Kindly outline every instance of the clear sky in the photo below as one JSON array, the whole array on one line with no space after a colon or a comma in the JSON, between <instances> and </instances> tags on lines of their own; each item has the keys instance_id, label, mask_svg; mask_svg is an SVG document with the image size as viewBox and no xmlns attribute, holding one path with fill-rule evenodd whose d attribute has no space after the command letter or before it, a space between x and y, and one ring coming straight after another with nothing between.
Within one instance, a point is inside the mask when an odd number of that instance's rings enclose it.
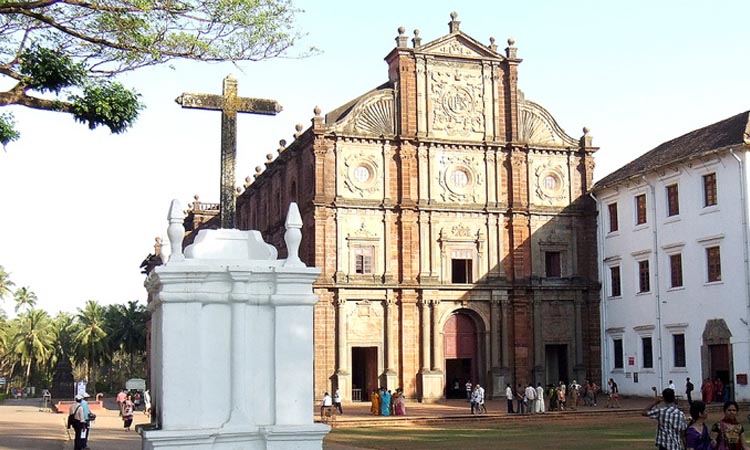
<instances>
[{"instance_id":1,"label":"clear sky","mask_svg":"<svg viewBox=\"0 0 750 450\"><path fill-rule=\"evenodd\" d=\"M409 38L416 27L425 43L447 34L450 11L456 11L463 31L483 43L494 37L501 50L512 36L521 58L519 85L527 97L547 108L567 133L578 139L583 126L589 126L598 150L595 177L600 178L658 144L743 111L750 110L750 1L723 1L502 1L382 0L375 2L321 0L296 2L305 12L299 15L299 27L308 34L300 49L314 44L323 54L305 59L283 59L242 65L185 63L141 70L120 79L141 93L147 106L132 130L123 135L112 135L105 129L90 131L67 115L13 108L22 137L0 152L0 261L18 287L27 286L39 296L38 306L50 312L74 311L90 299L106 304L146 300L139 264L153 248L154 237L166 234L166 216L171 198L187 204L198 193L202 201L218 202L220 113L182 109L173 100L183 92L220 93L222 79L231 72L238 77L240 95L276 99L285 109L276 117L242 115L238 125L238 184L277 149L280 138L291 142L295 124L309 126L316 104L325 113L388 80L384 58L394 46L398 26L405 26ZM9 298L3 308L11 314L14 305Z\"/></svg>"}]
</instances>

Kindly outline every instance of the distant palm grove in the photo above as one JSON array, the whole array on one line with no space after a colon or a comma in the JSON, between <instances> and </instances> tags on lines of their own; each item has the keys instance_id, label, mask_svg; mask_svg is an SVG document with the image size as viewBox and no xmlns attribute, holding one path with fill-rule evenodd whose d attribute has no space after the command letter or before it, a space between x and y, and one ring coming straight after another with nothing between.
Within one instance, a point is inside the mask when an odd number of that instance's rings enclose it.
<instances>
[{"instance_id":1,"label":"distant palm grove","mask_svg":"<svg viewBox=\"0 0 750 450\"><path fill-rule=\"evenodd\" d=\"M42 389L50 389L58 363L70 362L75 380L88 380L88 393L113 393L123 388L126 380L133 377L146 378L146 330L147 312L144 306L135 301L104 306L93 300L89 300L75 313L59 312L54 317L44 310L35 308L38 296L28 287L16 287L8 272L0 265L0 299L7 308L10 298L14 301L15 318L9 320L4 308L0 308L0 376L6 379L4 394L10 392L11 388L35 387L36 395L40 395Z\"/></svg>"}]
</instances>

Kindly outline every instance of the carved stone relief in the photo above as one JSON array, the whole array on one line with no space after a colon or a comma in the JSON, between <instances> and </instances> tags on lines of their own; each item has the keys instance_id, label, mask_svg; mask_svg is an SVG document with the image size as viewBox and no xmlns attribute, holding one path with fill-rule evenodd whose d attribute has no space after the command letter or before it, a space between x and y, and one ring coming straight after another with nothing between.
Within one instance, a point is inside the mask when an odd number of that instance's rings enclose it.
<instances>
[{"instance_id":1,"label":"carved stone relief","mask_svg":"<svg viewBox=\"0 0 750 450\"><path fill-rule=\"evenodd\" d=\"M384 89L369 93L361 98L353 107L351 111L338 122L332 126L332 131L342 132L346 134L355 135L373 136L377 137L382 136L391 136L395 134L395 105L393 89Z\"/></svg>"},{"instance_id":2,"label":"carved stone relief","mask_svg":"<svg viewBox=\"0 0 750 450\"><path fill-rule=\"evenodd\" d=\"M462 154L455 153L451 154L442 154L439 159L439 172L440 198L444 201L461 201L480 202L483 198L482 193L482 189L478 189L484 184L484 175L482 171L481 161L469 154Z\"/></svg>"},{"instance_id":3,"label":"carved stone relief","mask_svg":"<svg viewBox=\"0 0 750 450\"><path fill-rule=\"evenodd\" d=\"M537 165L534 171L534 181L537 204L541 204L549 206L563 206L567 204L568 190L568 184L567 175L561 162L553 160L547 160L547 161Z\"/></svg>"},{"instance_id":4,"label":"carved stone relief","mask_svg":"<svg viewBox=\"0 0 750 450\"><path fill-rule=\"evenodd\" d=\"M358 149L344 157L342 172L339 174L347 193L353 194L361 198L373 198L379 194L382 189L382 172L380 162L378 157L365 151Z\"/></svg>"},{"instance_id":5,"label":"carved stone relief","mask_svg":"<svg viewBox=\"0 0 750 450\"><path fill-rule=\"evenodd\" d=\"M539 105L521 97L518 102L520 130L520 141L528 144L548 147L552 146L569 147L578 147L578 142L566 134L548 111Z\"/></svg>"},{"instance_id":6,"label":"carved stone relief","mask_svg":"<svg viewBox=\"0 0 750 450\"><path fill-rule=\"evenodd\" d=\"M356 341L375 341L379 340L382 334L383 314L382 307L375 305L367 299L356 303L356 307L352 309L347 319L349 340Z\"/></svg>"},{"instance_id":7,"label":"carved stone relief","mask_svg":"<svg viewBox=\"0 0 750 450\"><path fill-rule=\"evenodd\" d=\"M433 134L440 135L451 138L482 138L486 121L483 114L484 104L481 65L440 62L436 62L429 67L429 101L432 106L430 122L430 129Z\"/></svg>"}]
</instances>

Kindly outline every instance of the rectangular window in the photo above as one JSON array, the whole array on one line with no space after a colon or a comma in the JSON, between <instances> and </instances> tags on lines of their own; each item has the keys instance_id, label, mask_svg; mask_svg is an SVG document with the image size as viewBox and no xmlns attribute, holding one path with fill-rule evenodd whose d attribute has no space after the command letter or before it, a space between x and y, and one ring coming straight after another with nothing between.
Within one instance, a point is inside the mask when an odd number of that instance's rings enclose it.
<instances>
[{"instance_id":1,"label":"rectangular window","mask_svg":"<svg viewBox=\"0 0 750 450\"><path fill-rule=\"evenodd\" d=\"M618 213L617 202L608 205L609 225L609 232L613 232L618 230Z\"/></svg>"},{"instance_id":2,"label":"rectangular window","mask_svg":"<svg viewBox=\"0 0 750 450\"><path fill-rule=\"evenodd\" d=\"M642 337L642 368L653 368L653 358L652 337Z\"/></svg>"},{"instance_id":3,"label":"rectangular window","mask_svg":"<svg viewBox=\"0 0 750 450\"><path fill-rule=\"evenodd\" d=\"M670 263L671 287L683 287L682 266L682 261L681 254L674 254L669 256Z\"/></svg>"},{"instance_id":4,"label":"rectangular window","mask_svg":"<svg viewBox=\"0 0 750 450\"><path fill-rule=\"evenodd\" d=\"M646 198L645 193L640 195L636 196L635 200L636 204L636 225L645 224L647 221Z\"/></svg>"},{"instance_id":5,"label":"rectangular window","mask_svg":"<svg viewBox=\"0 0 750 450\"><path fill-rule=\"evenodd\" d=\"M713 174L703 175L704 199L704 207L712 206L717 205L717 196L716 173L711 173Z\"/></svg>"},{"instance_id":6,"label":"rectangular window","mask_svg":"<svg viewBox=\"0 0 750 450\"><path fill-rule=\"evenodd\" d=\"M355 260L355 273L360 274L373 274L374 247L370 246L365 246L363 247L357 247L353 248L353 253Z\"/></svg>"},{"instance_id":7,"label":"rectangular window","mask_svg":"<svg viewBox=\"0 0 750 450\"><path fill-rule=\"evenodd\" d=\"M451 283L464 284L472 283L472 259L451 259L451 277Z\"/></svg>"},{"instance_id":8,"label":"rectangular window","mask_svg":"<svg viewBox=\"0 0 750 450\"><path fill-rule=\"evenodd\" d=\"M716 247L710 247L706 249L707 262L708 274L708 282L712 282L721 281L721 270L720 253L720 249L717 245Z\"/></svg>"},{"instance_id":9,"label":"rectangular window","mask_svg":"<svg viewBox=\"0 0 750 450\"><path fill-rule=\"evenodd\" d=\"M674 334L673 337L674 364L674 367L686 367L685 341L685 337L684 334Z\"/></svg>"},{"instance_id":10,"label":"rectangular window","mask_svg":"<svg viewBox=\"0 0 750 450\"><path fill-rule=\"evenodd\" d=\"M650 283L649 264L648 260L638 261L639 285L639 293L644 293L650 291Z\"/></svg>"},{"instance_id":11,"label":"rectangular window","mask_svg":"<svg viewBox=\"0 0 750 450\"><path fill-rule=\"evenodd\" d=\"M611 283L611 296L616 297L621 296L620 266L610 267Z\"/></svg>"},{"instance_id":12,"label":"rectangular window","mask_svg":"<svg viewBox=\"0 0 750 450\"><path fill-rule=\"evenodd\" d=\"M557 251L546 251L545 254L545 273L546 277L554 277L558 278L561 277L561 252Z\"/></svg>"},{"instance_id":13,"label":"rectangular window","mask_svg":"<svg viewBox=\"0 0 750 450\"><path fill-rule=\"evenodd\" d=\"M622 339L613 339L614 347L614 369L622 369L624 365L623 364L623 346Z\"/></svg>"},{"instance_id":14,"label":"rectangular window","mask_svg":"<svg viewBox=\"0 0 750 450\"><path fill-rule=\"evenodd\" d=\"M666 187L667 195L667 215L671 217L679 214L679 201L678 188L677 183Z\"/></svg>"}]
</instances>

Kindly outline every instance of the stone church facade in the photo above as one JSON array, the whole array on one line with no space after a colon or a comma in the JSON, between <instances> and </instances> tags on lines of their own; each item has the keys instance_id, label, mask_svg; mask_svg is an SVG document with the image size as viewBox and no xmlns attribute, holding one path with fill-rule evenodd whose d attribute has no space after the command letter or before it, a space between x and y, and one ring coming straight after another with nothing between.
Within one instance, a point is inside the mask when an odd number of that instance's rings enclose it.
<instances>
[{"instance_id":1,"label":"stone church facade","mask_svg":"<svg viewBox=\"0 0 750 450\"><path fill-rule=\"evenodd\" d=\"M426 401L459 394L453 386L470 380L488 387L487 394L502 395L506 383L551 382L600 378L599 288L596 274L595 207L587 192L592 183L595 149L587 132L578 140L567 135L543 107L525 98L517 86L519 59L513 41L500 53L492 38L486 46L461 31L454 14L447 35L423 45L417 33L410 40L400 28L396 46L386 57L388 81L322 117L317 107L310 128L299 126L293 142L271 155L237 199L237 227L257 230L284 255L284 221L288 202L298 202L304 223L301 256L306 263L323 269L314 289L320 300L315 307L315 396L339 387L345 400L369 399L369 391L379 386L404 389L407 396Z\"/></svg>"}]
</instances>

